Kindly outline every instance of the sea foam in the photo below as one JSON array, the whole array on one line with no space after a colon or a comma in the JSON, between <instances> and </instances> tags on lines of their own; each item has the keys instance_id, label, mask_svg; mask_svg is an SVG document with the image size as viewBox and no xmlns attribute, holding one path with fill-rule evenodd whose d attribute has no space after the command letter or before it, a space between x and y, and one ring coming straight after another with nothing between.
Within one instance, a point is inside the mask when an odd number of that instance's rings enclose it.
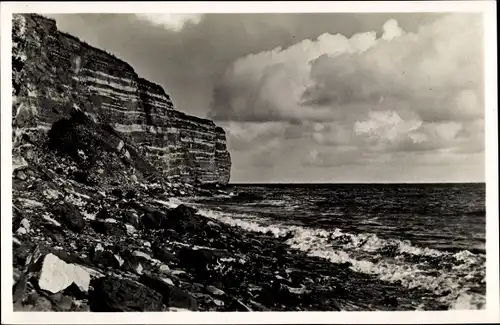
<instances>
[{"instance_id":1,"label":"sea foam","mask_svg":"<svg viewBox=\"0 0 500 325\"><path fill-rule=\"evenodd\" d=\"M198 204L184 203L190 205L197 206L201 215L247 231L265 233L271 233L276 237L282 237L287 236L287 244L292 248L303 251L312 256L326 259L333 263L350 263L353 271L377 276L381 281L396 282L410 289L416 288L428 290L440 301L447 304L450 309L480 309L485 308L485 295L468 291L473 287L470 278L485 278L485 256L465 251L454 254L424 247L413 246L409 241L390 240L382 239L373 234L354 234L346 233L339 229L329 230L290 225L277 224L250 214L231 214L202 207ZM361 251L374 253L388 246L396 247L398 254L404 253L417 256L424 256L444 258L453 258L455 266L448 270L436 270L437 274L429 275L417 264L404 261L382 259L376 262L356 258L354 253ZM333 247L330 240L341 237L348 238L347 242L340 247ZM171 199L167 201L156 201L173 208L184 202L177 199Z\"/></svg>"}]
</instances>

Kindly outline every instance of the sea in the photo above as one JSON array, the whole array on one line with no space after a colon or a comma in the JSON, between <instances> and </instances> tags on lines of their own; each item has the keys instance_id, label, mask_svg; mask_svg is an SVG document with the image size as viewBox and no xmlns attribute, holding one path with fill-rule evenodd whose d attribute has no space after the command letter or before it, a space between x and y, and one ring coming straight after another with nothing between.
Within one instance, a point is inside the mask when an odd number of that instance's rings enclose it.
<instances>
[{"instance_id":1,"label":"sea","mask_svg":"<svg viewBox=\"0 0 500 325\"><path fill-rule=\"evenodd\" d=\"M305 252L309 255L324 258L333 263L351 262L353 271L373 275L382 281L397 283L409 289L425 289L433 299L447 305L451 309L485 309L486 291L485 212L485 183L455 183L450 184L232 184L225 189L230 195L191 198L189 203L197 206L203 215L250 231L272 233L278 236L288 235L286 243L291 247Z\"/></svg>"}]
</instances>

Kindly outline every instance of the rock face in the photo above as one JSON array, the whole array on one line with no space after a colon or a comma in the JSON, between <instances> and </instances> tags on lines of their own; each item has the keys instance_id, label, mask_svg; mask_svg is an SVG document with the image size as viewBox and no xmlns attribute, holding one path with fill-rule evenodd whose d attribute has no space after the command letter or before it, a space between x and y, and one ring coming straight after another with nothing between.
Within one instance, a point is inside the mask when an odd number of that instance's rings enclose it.
<instances>
[{"instance_id":1,"label":"rock face","mask_svg":"<svg viewBox=\"0 0 500 325\"><path fill-rule=\"evenodd\" d=\"M13 76L13 117L14 147L21 151L26 137L32 141L43 139L53 123L63 118L69 118L73 111L81 111L96 123L110 126L126 141L117 143L115 149L125 157L139 155L156 168L168 179L191 183L228 183L230 175L230 156L227 150L225 132L211 121L187 115L176 110L171 99L160 86L138 76L131 66L104 51L94 48L72 36L57 30L56 21L32 14L21 14L13 17L13 50L12 54ZM135 148L128 148L131 143Z\"/></svg>"}]
</instances>

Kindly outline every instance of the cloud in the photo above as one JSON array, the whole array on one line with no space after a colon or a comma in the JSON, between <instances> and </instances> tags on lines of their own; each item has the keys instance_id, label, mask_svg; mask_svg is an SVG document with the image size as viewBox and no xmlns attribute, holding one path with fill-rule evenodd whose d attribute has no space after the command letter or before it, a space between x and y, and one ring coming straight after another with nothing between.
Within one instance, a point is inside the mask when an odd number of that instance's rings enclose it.
<instances>
[{"instance_id":1,"label":"cloud","mask_svg":"<svg viewBox=\"0 0 500 325\"><path fill-rule=\"evenodd\" d=\"M402 153L419 158L406 164L422 163L422 159L435 162L450 161L447 157L457 157L461 154L481 153L484 148L484 119L482 41L481 16L473 14L449 14L412 32L405 32L395 19L388 19L382 27L383 32L378 38L376 31L360 32L349 37L339 34L323 34L314 40L306 39L284 49L280 47L239 58L228 67L215 89L210 116L217 120L243 124L251 122L256 133L258 125L267 120L281 126L272 133L264 133L267 140L309 138L308 147L303 149L303 158L299 162L305 166L327 167L347 165L360 165L369 166L402 160L398 156Z\"/></svg>"},{"instance_id":2,"label":"cloud","mask_svg":"<svg viewBox=\"0 0 500 325\"><path fill-rule=\"evenodd\" d=\"M161 25L167 29L172 30L177 32L181 30L186 24L199 24L204 14L167 14L163 13L159 14L153 13L146 13L144 14L135 14L137 18L148 21L156 25Z\"/></svg>"}]
</instances>

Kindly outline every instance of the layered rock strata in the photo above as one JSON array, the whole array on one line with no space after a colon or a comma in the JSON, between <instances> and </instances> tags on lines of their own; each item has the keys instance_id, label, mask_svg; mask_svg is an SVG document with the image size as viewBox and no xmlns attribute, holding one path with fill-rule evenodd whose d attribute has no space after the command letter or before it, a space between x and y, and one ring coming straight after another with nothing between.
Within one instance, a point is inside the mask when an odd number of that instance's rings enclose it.
<instances>
[{"instance_id":1,"label":"layered rock strata","mask_svg":"<svg viewBox=\"0 0 500 325\"><path fill-rule=\"evenodd\" d=\"M63 118L68 118L73 110L81 110L97 123L110 125L137 148L143 157L163 173L164 177L190 183L228 183L230 175L230 156L227 150L225 132L212 121L191 116L175 110L172 100L159 85L139 77L130 65L106 52L91 46L70 35L57 30L55 21L38 15L22 14L13 17L13 49L12 54L13 76L13 123L14 149L22 145L22 138L27 136L33 139L42 139L53 123Z\"/></svg>"}]
</instances>

